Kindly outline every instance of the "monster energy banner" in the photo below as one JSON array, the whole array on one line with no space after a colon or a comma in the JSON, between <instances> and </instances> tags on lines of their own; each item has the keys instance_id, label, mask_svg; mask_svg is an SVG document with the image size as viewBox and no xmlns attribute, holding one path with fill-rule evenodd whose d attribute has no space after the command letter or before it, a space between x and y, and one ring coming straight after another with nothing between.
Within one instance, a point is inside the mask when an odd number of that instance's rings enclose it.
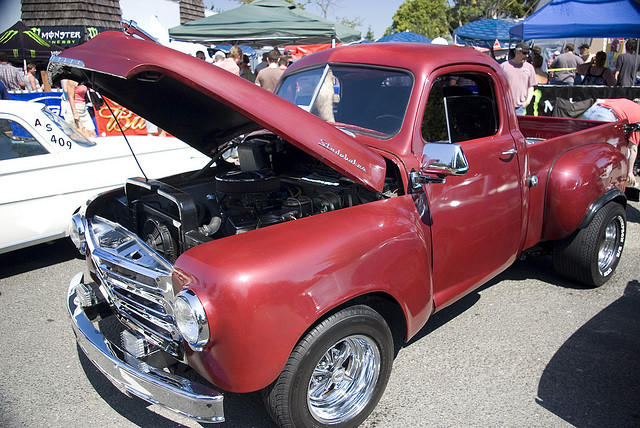
<instances>
[{"instance_id":1,"label":"monster energy banner","mask_svg":"<svg viewBox=\"0 0 640 428\"><path fill-rule=\"evenodd\" d=\"M103 31L112 30L114 29L112 28L85 26L42 26L38 27L32 27L32 30L36 32L43 40L57 45L61 47L66 48L78 45L96 36Z\"/></svg>"},{"instance_id":2,"label":"monster energy banner","mask_svg":"<svg viewBox=\"0 0 640 428\"><path fill-rule=\"evenodd\" d=\"M554 116L554 109L556 105L556 100L561 99L568 100L572 103L584 100L592 99L621 98L627 98L633 100L640 97L640 86L626 87L620 87L577 85L536 85L534 88L534 97L527 109L527 115L544 116Z\"/></svg>"},{"instance_id":3,"label":"monster energy banner","mask_svg":"<svg viewBox=\"0 0 640 428\"><path fill-rule=\"evenodd\" d=\"M5 53L12 62L16 62L20 64L24 61L42 62L47 61L52 54L60 52L62 48L43 39L33 30L24 25L20 20L11 27L0 34L0 51Z\"/></svg>"}]
</instances>

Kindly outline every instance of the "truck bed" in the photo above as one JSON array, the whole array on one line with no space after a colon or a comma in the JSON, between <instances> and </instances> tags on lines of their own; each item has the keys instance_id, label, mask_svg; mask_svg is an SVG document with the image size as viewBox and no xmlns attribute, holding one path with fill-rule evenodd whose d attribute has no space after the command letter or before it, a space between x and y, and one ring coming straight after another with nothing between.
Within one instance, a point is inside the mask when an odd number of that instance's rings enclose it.
<instances>
[{"instance_id":1,"label":"truck bed","mask_svg":"<svg viewBox=\"0 0 640 428\"><path fill-rule=\"evenodd\" d=\"M546 190L549 171L555 161L561 154L574 147L589 144L605 143L615 145L624 153L626 153L626 139L621 122L605 122L576 119L546 117L518 116L520 130L527 142L527 150L529 157L529 168L528 175L538 177L539 181L537 186L530 189L530 203L529 207L530 225L527 234L525 248L538 242L542 235L542 228L544 215Z\"/></svg>"},{"instance_id":2,"label":"truck bed","mask_svg":"<svg viewBox=\"0 0 640 428\"><path fill-rule=\"evenodd\" d=\"M619 145L622 152L626 153L624 129L620 125L624 122L608 122L563 118L524 116L518 116L520 130L527 142L530 164L530 172L537 175L550 166L550 164L557 156L570 148L585 144L598 143L606 143ZM617 136L617 141L612 141L612 136Z\"/></svg>"},{"instance_id":3,"label":"truck bed","mask_svg":"<svg viewBox=\"0 0 640 428\"><path fill-rule=\"evenodd\" d=\"M597 121L578 119L562 118L558 118L542 116L518 116L519 128L527 140L537 141L550 139L589 129L603 124L603 122Z\"/></svg>"}]
</instances>

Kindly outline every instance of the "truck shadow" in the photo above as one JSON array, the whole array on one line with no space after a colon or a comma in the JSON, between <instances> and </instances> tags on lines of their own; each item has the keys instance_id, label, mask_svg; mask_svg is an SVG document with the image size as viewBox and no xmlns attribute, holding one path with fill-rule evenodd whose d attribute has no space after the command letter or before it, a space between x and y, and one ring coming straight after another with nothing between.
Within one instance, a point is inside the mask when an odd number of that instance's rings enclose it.
<instances>
[{"instance_id":1,"label":"truck shadow","mask_svg":"<svg viewBox=\"0 0 640 428\"><path fill-rule=\"evenodd\" d=\"M85 374L90 383L103 400L115 411L132 423L142 427L167 428L174 428L200 425L208 428L212 427L227 428L235 427L276 428L269 415L263 405L260 393L239 394L225 393L224 398L224 407L226 422L215 424L198 423L190 420L188 425L166 418L150 409L150 404L138 397L128 397L112 384L89 360L78 345L77 350L80 363Z\"/></svg>"},{"instance_id":2,"label":"truck shadow","mask_svg":"<svg viewBox=\"0 0 640 428\"><path fill-rule=\"evenodd\" d=\"M80 257L80 254L71 241L67 237L53 241L18 250L16 250L0 255L0 279L2 279L21 274L34 270L43 268Z\"/></svg>"},{"instance_id":3,"label":"truck shadow","mask_svg":"<svg viewBox=\"0 0 640 428\"><path fill-rule=\"evenodd\" d=\"M628 283L623 296L596 315L571 336L558 350L547 365L540 379L536 401L538 404L574 426L581 428L610 426L623 427L640 426L640 385L637 381L640 376L640 313L640 283L635 280Z\"/></svg>"},{"instance_id":4,"label":"truck shadow","mask_svg":"<svg viewBox=\"0 0 640 428\"><path fill-rule=\"evenodd\" d=\"M437 312L431 316L426 324L409 342L405 343L402 347L407 347L423 338L466 311L475 305L480 299L480 292L485 289L493 286L503 281L516 281L535 280L540 281L560 287L572 289L585 289L581 285L570 281L563 278L556 273L553 267L552 261L550 256L538 256L522 260L518 260L511 266L508 269L453 304Z\"/></svg>"}]
</instances>

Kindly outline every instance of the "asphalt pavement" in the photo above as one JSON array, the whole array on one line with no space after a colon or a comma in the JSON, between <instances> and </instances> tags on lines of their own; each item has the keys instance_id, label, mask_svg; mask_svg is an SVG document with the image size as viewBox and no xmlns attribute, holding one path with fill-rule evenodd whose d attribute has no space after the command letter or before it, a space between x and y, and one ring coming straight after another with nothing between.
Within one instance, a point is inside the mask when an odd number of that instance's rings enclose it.
<instances>
[{"instance_id":1,"label":"asphalt pavement","mask_svg":"<svg viewBox=\"0 0 640 428\"><path fill-rule=\"evenodd\" d=\"M422 331L399 351L385 395L363 427L640 427L640 203L631 203L627 209L628 222L627 239L622 260L613 278L601 288L587 290L555 275L548 256L520 261L499 276L451 306L433 315ZM135 398L128 398L110 384L77 347L65 306L68 283L85 266L70 243L65 240L0 255L0 427L161 427L202 426L195 422ZM217 427L274 427L263 407L258 393L225 395L226 421Z\"/></svg>"}]
</instances>

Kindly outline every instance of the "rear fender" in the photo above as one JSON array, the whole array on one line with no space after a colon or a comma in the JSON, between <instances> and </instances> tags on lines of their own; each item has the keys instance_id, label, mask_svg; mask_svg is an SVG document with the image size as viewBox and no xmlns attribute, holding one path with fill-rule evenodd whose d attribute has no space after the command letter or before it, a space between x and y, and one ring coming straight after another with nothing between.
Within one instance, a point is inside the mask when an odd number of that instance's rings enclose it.
<instances>
[{"instance_id":1,"label":"rear fender","mask_svg":"<svg viewBox=\"0 0 640 428\"><path fill-rule=\"evenodd\" d=\"M626 178L627 165L625 157L616 147L606 143L593 143L571 149L561 154L555 161L549 171L547 182L547 190L545 200L545 212L542 238L548 240L557 240L567 237L577 229L586 226L599 208L612 200L619 198L626 203L623 190Z\"/></svg>"}]
</instances>

